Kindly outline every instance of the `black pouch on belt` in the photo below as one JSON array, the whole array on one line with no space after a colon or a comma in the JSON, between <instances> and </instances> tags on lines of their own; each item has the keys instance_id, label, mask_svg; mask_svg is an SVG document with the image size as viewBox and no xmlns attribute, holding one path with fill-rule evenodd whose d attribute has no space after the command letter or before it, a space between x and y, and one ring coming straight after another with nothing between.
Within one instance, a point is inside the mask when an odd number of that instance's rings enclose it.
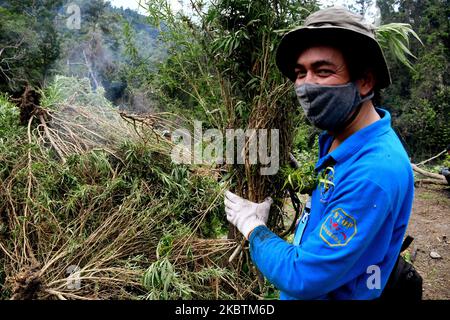
<instances>
[{"instance_id":1,"label":"black pouch on belt","mask_svg":"<svg viewBox=\"0 0 450 320\"><path fill-rule=\"evenodd\" d=\"M417 301L422 299L422 287L423 279L413 266L412 264L408 262L400 255L399 255L396 263L380 298L380 300L413 300ZM400 252L402 252L407 249L413 240L413 238L407 235L402 245Z\"/></svg>"}]
</instances>

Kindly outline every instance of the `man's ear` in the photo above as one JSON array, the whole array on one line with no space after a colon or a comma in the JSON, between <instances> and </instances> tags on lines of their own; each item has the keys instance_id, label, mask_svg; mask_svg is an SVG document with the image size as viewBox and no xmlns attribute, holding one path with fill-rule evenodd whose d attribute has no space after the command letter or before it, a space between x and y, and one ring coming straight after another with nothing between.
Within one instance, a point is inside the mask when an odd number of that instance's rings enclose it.
<instances>
[{"instance_id":1,"label":"man's ear","mask_svg":"<svg viewBox=\"0 0 450 320\"><path fill-rule=\"evenodd\" d=\"M371 71L367 71L363 76L363 77L357 80L356 83L358 87L361 96L365 96L373 90L374 90L375 84L375 80L374 73Z\"/></svg>"}]
</instances>

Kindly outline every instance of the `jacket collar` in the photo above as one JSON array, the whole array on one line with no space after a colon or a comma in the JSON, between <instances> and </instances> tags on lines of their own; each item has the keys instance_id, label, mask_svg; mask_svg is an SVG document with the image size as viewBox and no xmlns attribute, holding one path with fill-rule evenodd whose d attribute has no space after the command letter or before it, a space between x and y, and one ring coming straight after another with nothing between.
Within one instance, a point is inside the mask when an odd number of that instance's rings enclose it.
<instances>
[{"instance_id":1,"label":"jacket collar","mask_svg":"<svg viewBox=\"0 0 450 320\"><path fill-rule=\"evenodd\" d=\"M376 110L380 116L381 119L356 132L350 136L334 150L331 153L327 154L333 140L333 136L329 135L327 132L323 132L319 137L319 159L314 170L318 171L320 170L331 162L335 163L344 162L361 149L362 146L375 138L388 132L391 127L391 117L388 111L377 107Z\"/></svg>"}]
</instances>

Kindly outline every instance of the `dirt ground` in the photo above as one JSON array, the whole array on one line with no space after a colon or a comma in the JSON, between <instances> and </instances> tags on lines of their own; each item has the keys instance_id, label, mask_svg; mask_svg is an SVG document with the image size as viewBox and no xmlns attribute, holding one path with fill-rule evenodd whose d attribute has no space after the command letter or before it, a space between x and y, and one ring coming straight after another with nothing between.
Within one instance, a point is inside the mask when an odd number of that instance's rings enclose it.
<instances>
[{"instance_id":1,"label":"dirt ground","mask_svg":"<svg viewBox=\"0 0 450 320\"><path fill-rule=\"evenodd\" d=\"M407 233L415 239L408 250L416 270L420 273L423 278L423 299L430 300L443 299L450 300L450 187L429 185L416 187L413 209L408 226ZM434 259L429 255L432 251L437 252L442 258Z\"/></svg>"}]
</instances>

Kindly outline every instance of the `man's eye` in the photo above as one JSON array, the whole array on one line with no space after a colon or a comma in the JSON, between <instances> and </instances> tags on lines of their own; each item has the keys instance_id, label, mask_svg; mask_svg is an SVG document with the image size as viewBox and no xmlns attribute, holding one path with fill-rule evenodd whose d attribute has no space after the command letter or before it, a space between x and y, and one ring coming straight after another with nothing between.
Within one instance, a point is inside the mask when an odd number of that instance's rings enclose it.
<instances>
[{"instance_id":1,"label":"man's eye","mask_svg":"<svg viewBox=\"0 0 450 320\"><path fill-rule=\"evenodd\" d=\"M322 70L318 70L317 73L320 76L328 76L332 74L333 72L332 70L326 69L320 69Z\"/></svg>"},{"instance_id":2,"label":"man's eye","mask_svg":"<svg viewBox=\"0 0 450 320\"><path fill-rule=\"evenodd\" d=\"M299 79L304 78L306 76L306 72L300 71L296 71L296 78Z\"/></svg>"}]
</instances>

